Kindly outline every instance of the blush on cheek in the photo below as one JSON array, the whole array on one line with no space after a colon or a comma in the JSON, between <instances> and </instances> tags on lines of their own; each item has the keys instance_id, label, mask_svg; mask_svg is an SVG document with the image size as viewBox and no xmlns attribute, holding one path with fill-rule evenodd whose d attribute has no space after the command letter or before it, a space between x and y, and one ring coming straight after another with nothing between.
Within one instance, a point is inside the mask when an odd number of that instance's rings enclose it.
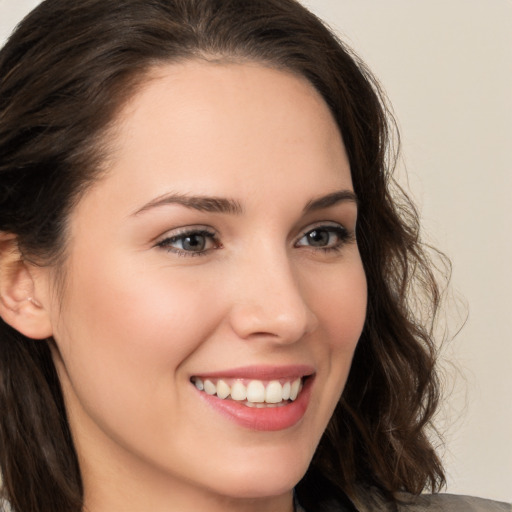
<instances>
[{"instance_id":1,"label":"blush on cheek","mask_svg":"<svg viewBox=\"0 0 512 512\"><path fill-rule=\"evenodd\" d=\"M359 278L351 280L342 287L340 287L331 294L325 294L323 298L319 298L319 304L318 311L322 311L319 319L322 325L329 326L330 338L335 346L334 348L346 351L354 351L362 331L366 317L367 298L366 281L363 273Z\"/></svg>"}]
</instances>

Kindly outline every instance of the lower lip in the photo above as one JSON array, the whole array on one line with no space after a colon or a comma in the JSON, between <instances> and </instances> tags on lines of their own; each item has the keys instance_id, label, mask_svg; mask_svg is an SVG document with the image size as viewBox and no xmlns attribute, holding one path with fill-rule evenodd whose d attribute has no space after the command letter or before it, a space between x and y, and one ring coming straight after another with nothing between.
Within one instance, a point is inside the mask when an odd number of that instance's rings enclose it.
<instances>
[{"instance_id":1,"label":"lower lip","mask_svg":"<svg viewBox=\"0 0 512 512\"><path fill-rule=\"evenodd\" d=\"M227 399L221 399L214 395L209 395L201 391L197 391L200 395L209 405L232 421L245 428L260 431L277 431L286 429L295 425L303 418L309 403L314 377L308 377L304 383L303 387L296 400L283 406L258 408L246 406L239 402Z\"/></svg>"}]
</instances>

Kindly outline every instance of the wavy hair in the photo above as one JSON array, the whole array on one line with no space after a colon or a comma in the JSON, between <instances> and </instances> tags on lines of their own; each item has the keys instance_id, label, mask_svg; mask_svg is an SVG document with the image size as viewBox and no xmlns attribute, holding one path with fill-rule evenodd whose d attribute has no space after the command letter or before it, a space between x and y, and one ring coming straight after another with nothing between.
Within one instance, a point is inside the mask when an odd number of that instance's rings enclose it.
<instances>
[{"instance_id":1,"label":"wavy hair","mask_svg":"<svg viewBox=\"0 0 512 512\"><path fill-rule=\"evenodd\" d=\"M0 53L0 231L16 235L23 256L42 265L62 263L65 259L67 219L78 199L102 173L102 163L108 153L108 134L124 104L135 94L152 67L186 59L212 59L259 62L303 76L317 89L331 110L341 132L349 158L354 188L359 200L357 238L368 284L368 305L366 321L344 392L304 479L296 488L302 503L314 508L325 493L355 498L360 485L375 487L392 499L400 491L419 493L425 488L437 489L444 481L443 468L426 433L439 399L439 385L435 369L436 351L431 329L439 306L440 292L429 257L419 238L418 214L406 196L393 183L395 126L378 83L358 57L313 15L294 0L79 0L46 0L24 19ZM4 494L15 512L77 512L82 509L83 493L80 470L67 420L65 406L49 348L53 340L38 342L28 339L0 320L0 457ZM419 302L426 314L418 315L415 303Z\"/></svg>"}]
</instances>

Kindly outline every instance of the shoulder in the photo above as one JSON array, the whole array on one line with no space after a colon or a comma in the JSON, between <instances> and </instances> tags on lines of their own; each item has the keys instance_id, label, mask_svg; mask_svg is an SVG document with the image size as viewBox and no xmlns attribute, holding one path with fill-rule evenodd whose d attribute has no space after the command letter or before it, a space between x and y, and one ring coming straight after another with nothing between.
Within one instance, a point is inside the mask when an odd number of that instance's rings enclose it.
<instances>
[{"instance_id":1,"label":"shoulder","mask_svg":"<svg viewBox=\"0 0 512 512\"><path fill-rule=\"evenodd\" d=\"M383 492L375 487L360 484L355 487L350 494L350 498L331 482L318 473L310 473L304 478L296 489L296 512L512 512L512 504L474 497L448 494L422 494L418 496L404 492L397 495L394 500L387 499Z\"/></svg>"},{"instance_id":2,"label":"shoulder","mask_svg":"<svg viewBox=\"0 0 512 512\"><path fill-rule=\"evenodd\" d=\"M455 512L512 512L512 505L506 503L474 497L445 494L436 494L432 495L422 495L413 499L403 501L399 503L398 512L442 512L446 511Z\"/></svg>"},{"instance_id":3,"label":"shoulder","mask_svg":"<svg viewBox=\"0 0 512 512\"><path fill-rule=\"evenodd\" d=\"M385 499L378 490L365 488L364 490L360 489L354 500L355 507L358 512L512 512L512 504L474 497L448 494L424 494L417 496L405 493L400 493L396 502L391 502Z\"/></svg>"}]
</instances>

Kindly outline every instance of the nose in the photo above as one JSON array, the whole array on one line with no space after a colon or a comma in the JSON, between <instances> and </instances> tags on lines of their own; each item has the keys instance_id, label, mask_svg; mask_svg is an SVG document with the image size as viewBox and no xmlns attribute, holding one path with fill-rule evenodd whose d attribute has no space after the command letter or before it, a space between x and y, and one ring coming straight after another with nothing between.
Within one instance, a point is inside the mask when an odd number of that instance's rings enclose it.
<instances>
[{"instance_id":1,"label":"nose","mask_svg":"<svg viewBox=\"0 0 512 512\"><path fill-rule=\"evenodd\" d=\"M230 314L230 323L232 328L239 337L246 340L262 338L271 340L276 343L287 344L293 343L315 329L318 323L317 317L310 308L306 300L306 290L301 287L301 283L285 252L276 256L275 251L258 251L247 258L243 264L236 265L237 269L235 273L232 308Z\"/></svg>"}]
</instances>

